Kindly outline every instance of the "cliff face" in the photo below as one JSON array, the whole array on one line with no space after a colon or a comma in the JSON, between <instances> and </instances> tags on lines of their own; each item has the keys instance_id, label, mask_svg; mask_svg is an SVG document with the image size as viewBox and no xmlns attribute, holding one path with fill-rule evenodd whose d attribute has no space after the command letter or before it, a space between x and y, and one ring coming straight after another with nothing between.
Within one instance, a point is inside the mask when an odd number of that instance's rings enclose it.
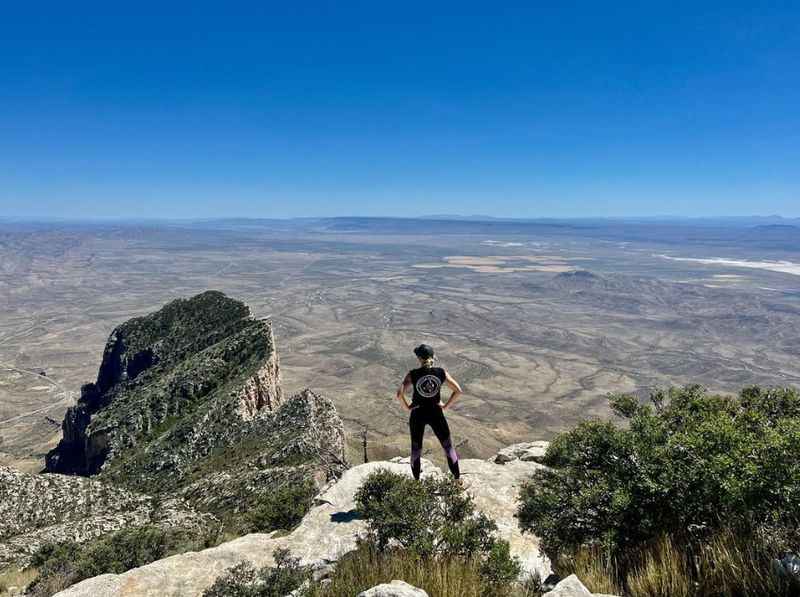
<instances>
[{"instance_id":1,"label":"cliff face","mask_svg":"<svg viewBox=\"0 0 800 597\"><path fill-rule=\"evenodd\" d=\"M130 320L113 331L106 345L96 383L84 385L79 403L68 411L63 423L63 440L46 458L48 472L85 475L124 470L131 474L143 472L150 476L182 475L191 463L208 455L211 450L236 440L247 424L262 413L274 410L282 401L279 364L270 323L252 318L244 304L212 290L188 300L175 300L151 315ZM136 453L147 449L147 463L136 461ZM147 471L136 470L143 465Z\"/></svg>"},{"instance_id":2,"label":"cliff face","mask_svg":"<svg viewBox=\"0 0 800 597\"><path fill-rule=\"evenodd\" d=\"M235 529L240 515L245 515L281 486L312 480L319 488L346 470L344 428L332 402L308 390L284 400L280 382L280 366L270 322L251 317L246 305L212 290L187 300L174 300L156 313L130 320L115 329L107 342L96 382L84 385L79 403L68 410L64 419L62 441L46 458L48 474L30 475L0 467L0 566L14 562L22 565L41 544L63 541L84 542L117 530L145 525L202 530L229 524Z\"/></svg>"},{"instance_id":3,"label":"cliff face","mask_svg":"<svg viewBox=\"0 0 800 597\"><path fill-rule=\"evenodd\" d=\"M108 340L96 382L84 386L79 403L68 411L63 422L63 440L46 458L47 471L87 476L98 475L103 480L152 494L183 494L219 515L244 510L278 485L312 477L319 485L345 468L343 427L332 402L307 390L286 400L281 389L279 360L270 322L251 317L247 306L218 292L210 291L189 299L173 301L157 312L131 320L115 329Z\"/></svg>"}]
</instances>

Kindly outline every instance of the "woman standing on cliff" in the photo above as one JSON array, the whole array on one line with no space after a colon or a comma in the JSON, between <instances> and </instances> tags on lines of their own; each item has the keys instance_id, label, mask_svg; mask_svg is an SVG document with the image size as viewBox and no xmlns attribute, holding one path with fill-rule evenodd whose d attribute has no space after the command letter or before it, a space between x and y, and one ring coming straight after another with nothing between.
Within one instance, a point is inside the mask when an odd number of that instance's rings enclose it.
<instances>
[{"instance_id":1,"label":"woman standing on cliff","mask_svg":"<svg viewBox=\"0 0 800 597\"><path fill-rule=\"evenodd\" d=\"M410 411L409 423L411 442L411 467L414 478L419 479L421 471L421 458L425 426L429 424L444 450L450 471L457 480L460 476L458 456L453 445L448 424L443 412L463 393L458 383L442 367L434 367L434 349L426 344L421 344L413 350L421 366L408 372L397 392L397 397L405 409ZM441 385L446 383L453 392L445 403L441 403ZM406 393L409 387L413 387L413 395L411 405L406 401Z\"/></svg>"}]
</instances>

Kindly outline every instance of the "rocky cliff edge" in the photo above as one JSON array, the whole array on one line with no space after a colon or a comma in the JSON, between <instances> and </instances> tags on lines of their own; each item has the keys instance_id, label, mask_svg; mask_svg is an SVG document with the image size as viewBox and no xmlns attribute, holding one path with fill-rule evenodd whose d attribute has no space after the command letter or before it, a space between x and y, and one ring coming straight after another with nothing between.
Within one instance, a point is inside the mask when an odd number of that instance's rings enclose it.
<instances>
[{"instance_id":1,"label":"rocky cliff edge","mask_svg":"<svg viewBox=\"0 0 800 597\"><path fill-rule=\"evenodd\" d=\"M330 565L345 553L355 548L357 538L366 532L366 522L359 517L354 500L355 493L368 475L382 467L403 474L410 474L408 464L404 458L358 465L345 471L341 478L317 496L315 504L296 529L287 535L269 534L251 534L210 549L170 557L119 575L105 575L84 581L58 594L59 597L124 597L189 597L199 595L229 568L247 560L257 567L272 564L272 552L278 547L287 548L304 562L319 568ZM467 492L472 496L477 507L496 522L499 536L509 541L512 553L519 558L526 573L538 572L544 579L551 572L550 563L540 552L536 538L530 535L522 535L514 517L519 485L542 465L532 461L512 460L502 464L484 460L466 459L461 461L462 474ZM423 461L423 475L440 475L445 473L429 462Z\"/></svg>"}]
</instances>

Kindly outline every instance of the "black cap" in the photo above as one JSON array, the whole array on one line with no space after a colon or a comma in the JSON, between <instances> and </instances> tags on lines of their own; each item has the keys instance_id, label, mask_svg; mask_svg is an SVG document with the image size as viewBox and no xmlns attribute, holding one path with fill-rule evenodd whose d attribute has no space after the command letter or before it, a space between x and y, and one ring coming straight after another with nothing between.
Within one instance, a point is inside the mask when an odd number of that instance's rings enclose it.
<instances>
[{"instance_id":1,"label":"black cap","mask_svg":"<svg viewBox=\"0 0 800 597\"><path fill-rule=\"evenodd\" d=\"M434 351L432 347L426 344L421 344L414 349L414 354L418 357L423 359L432 358L434 355Z\"/></svg>"}]
</instances>

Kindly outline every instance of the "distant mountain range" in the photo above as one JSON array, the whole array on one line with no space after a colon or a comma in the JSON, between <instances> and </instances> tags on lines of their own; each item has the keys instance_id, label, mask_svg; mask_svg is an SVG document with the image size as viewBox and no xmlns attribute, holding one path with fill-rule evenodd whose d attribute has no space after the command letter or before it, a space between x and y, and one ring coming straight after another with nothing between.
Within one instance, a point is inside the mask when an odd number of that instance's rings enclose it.
<instances>
[{"instance_id":1,"label":"distant mountain range","mask_svg":"<svg viewBox=\"0 0 800 597\"><path fill-rule=\"evenodd\" d=\"M800 217L794 218L777 215L757 216L686 216L668 215L609 217L500 217L483 214L463 215L442 213L406 217L390 216L317 216L282 218L247 217L211 218L80 218L14 217L0 216L0 223L11 224L43 223L66 224L76 223L91 224L130 224L143 225L159 223L198 226L284 226L292 224L306 224L337 221L411 221L426 220L486 223L505 222L515 223L564 224L588 223L599 224L631 223L652 224L666 223L696 226L737 226L782 225L800 227Z\"/></svg>"},{"instance_id":2,"label":"distant mountain range","mask_svg":"<svg viewBox=\"0 0 800 597\"><path fill-rule=\"evenodd\" d=\"M516 242L534 239L581 239L614 242L655 243L673 246L715 248L756 249L793 252L800 251L800 218L791 219L778 216L734 216L722 218L684 218L667 216L646 218L619 218L529 219L495 218L483 215L464 216L441 214L414 218L386 217L346 217L278 219L240 218L184 220L113 220L40 222L0 219L0 234L3 228L14 230L67 229L109 229L126 227L227 231L233 233L261 233L317 235L321 238L328 234L395 235L472 235L486 240L498 237L515 237Z\"/></svg>"},{"instance_id":3,"label":"distant mountain range","mask_svg":"<svg viewBox=\"0 0 800 597\"><path fill-rule=\"evenodd\" d=\"M724 224L728 225L749 226L771 224L800 226L800 218L788 218L778 215L756 216L744 216L700 217L669 215L613 217L593 217L589 218L579 217L572 218L554 217L528 218L498 217L480 214L473 215L443 214L422 215L415 219L428 219L458 221L467 221L490 222L494 221L547 223L554 222L600 222L609 223L618 222L651 224L656 223L680 223L690 225Z\"/></svg>"}]
</instances>

